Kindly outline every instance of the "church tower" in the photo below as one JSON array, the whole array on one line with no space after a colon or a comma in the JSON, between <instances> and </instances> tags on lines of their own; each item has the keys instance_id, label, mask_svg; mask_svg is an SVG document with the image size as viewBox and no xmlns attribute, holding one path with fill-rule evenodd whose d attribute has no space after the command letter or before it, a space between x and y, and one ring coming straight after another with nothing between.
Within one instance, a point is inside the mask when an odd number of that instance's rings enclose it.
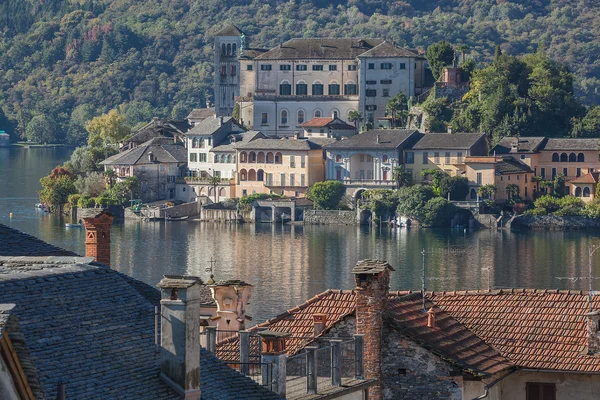
<instances>
[{"instance_id":1,"label":"church tower","mask_svg":"<svg viewBox=\"0 0 600 400\"><path fill-rule=\"evenodd\" d=\"M239 96L240 86L239 56L244 36L243 32L234 25L230 25L225 28L215 35L214 42L215 66L214 101L216 116L231 116L235 105L235 97Z\"/></svg>"}]
</instances>

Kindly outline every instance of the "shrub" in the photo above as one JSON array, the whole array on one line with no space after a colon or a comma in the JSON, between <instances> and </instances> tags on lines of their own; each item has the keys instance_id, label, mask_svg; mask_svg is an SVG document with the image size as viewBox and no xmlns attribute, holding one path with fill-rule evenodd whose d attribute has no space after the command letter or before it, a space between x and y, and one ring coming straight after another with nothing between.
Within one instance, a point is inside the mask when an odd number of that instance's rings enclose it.
<instances>
[{"instance_id":1,"label":"shrub","mask_svg":"<svg viewBox=\"0 0 600 400\"><path fill-rule=\"evenodd\" d=\"M81 197L81 195L76 193L77 194L72 194L68 196L68 203L73 207L78 205L79 200Z\"/></svg>"},{"instance_id":2,"label":"shrub","mask_svg":"<svg viewBox=\"0 0 600 400\"><path fill-rule=\"evenodd\" d=\"M338 208L344 196L346 189L342 182L333 180L322 182L318 182L309 188L306 196L309 200L313 201L315 209L329 210Z\"/></svg>"},{"instance_id":3,"label":"shrub","mask_svg":"<svg viewBox=\"0 0 600 400\"><path fill-rule=\"evenodd\" d=\"M440 190L440 194L443 198L447 198L449 192L451 200L460 201L464 201L467 196L469 192L469 188L468 179L464 177L456 176L453 177L445 175L440 181L439 186Z\"/></svg>"},{"instance_id":4,"label":"shrub","mask_svg":"<svg viewBox=\"0 0 600 400\"><path fill-rule=\"evenodd\" d=\"M95 200L92 198L87 196L83 196L81 197L80 197L77 203L78 208L91 208L95 206Z\"/></svg>"},{"instance_id":5,"label":"shrub","mask_svg":"<svg viewBox=\"0 0 600 400\"><path fill-rule=\"evenodd\" d=\"M430 186L422 185L413 185L415 186L405 187L398 190L398 201L399 203L397 209L398 214L409 217L416 218L417 220L421 220L424 205L431 199L435 197L434 191Z\"/></svg>"},{"instance_id":6,"label":"shrub","mask_svg":"<svg viewBox=\"0 0 600 400\"><path fill-rule=\"evenodd\" d=\"M553 213L557 216L575 216L582 215L583 209L584 208L572 205L568 205Z\"/></svg>"},{"instance_id":7,"label":"shrub","mask_svg":"<svg viewBox=\"0 0 600 400\"><path fill-rule=\"evenodd\" d=\"M542 216L547 215L547 212L545 208L535 208L525 212L525 215L538 216Z\"/></svg>"},{"instance_id":8,"label":"shrub","mask_svg":"<svg viewBox=\"0 0 600 400\"><path fill-rule=\"evenodd\" d=\"M596 201L595 201L586 205L585 207L582 211L582 215L584 215L590 218L600 218L600 203Z\"/></svg>"},{"instance_id":9,"label":"shrub","mask_svg":"<svg viewBox=\"0 0 600 400\"><path fill-rule=\"evenodd\" d=\"M445 199L440 197L429 199L423 208L422 217L420 221L424 226L435 227L445 227L449 226L450 221L457 208Z\"/></svg>"},{"instance_id":10,"label":"shrub","mask_svg":"<svg viewBox=\"0 0 600 400\"><path fill-rule=\"evenodd\" d=\"M513 206L513 212L519 215L524 213L526 211L527 207L528 206L524 203L515 203Z\"/></svg>"},{"instance_id":11,"label":"shrub","mask_svg":"<svg viewBox=\"0 0 600 400\"><path fill-rule=\"evenodd\" d=\"M544 195L535 200L535 208L541 208L546 210L546 213L551 213L556 211L560 209L562 204L561 205L561 200L553 196L549 195Z\"/></svg>"},{"instance_id":12,"label":"shrub","mask_svg":"<svg viewBox=\"0 0 600 400\"><path fill-rule=\"evenodd\" d=\"M565 196L560 199L560 204L561 208L568 207L574 207L583 208L585 204L583 202L580 198L573 196Z\"/></svg>"}]
</instances>

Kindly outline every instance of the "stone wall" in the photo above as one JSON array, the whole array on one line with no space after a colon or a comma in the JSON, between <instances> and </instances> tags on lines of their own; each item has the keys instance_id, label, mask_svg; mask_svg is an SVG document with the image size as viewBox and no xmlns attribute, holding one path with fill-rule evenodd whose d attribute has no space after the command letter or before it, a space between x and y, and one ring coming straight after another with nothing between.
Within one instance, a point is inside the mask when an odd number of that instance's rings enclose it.
<instances>
[{"instance_id":1,"label":"stone wall","mask_svg":"<svg viewBox=\"0 0 600 400\"><path fill-rule=\"evenodd\" d=\"M475 214L474 217L480 227L491 229L496 229L498 226L498 221L499 215L491 214Z\"/></svg>"},{"instance_id":2,"label":"stone wall","mask_svg":"<svg viewBox=\"0 0 600 400\"><path fill-rule=\"evenodd\" d=\"M356 211L327 210L306 210L304 213L304 224L311 224L346 225L355 225L359 224Z\"/></svg>"},{"instance_id":3,"label":"stone wall","mask_svg":"<svg viewBox=\"0 0 600 400\"><path fill-rule=\"evenodd\" d=\"M512 221L511 226L512 229L535 229L558 230L596 229L600 229L600 219L596 219L580 216L569 216L561 217L553 215L539 216L522 215L517 217Z\"/></svg>"},{"instance_id":4,"label":"stone wall","mask_svg":"<svg viewBox=\"0 0 600 400\"><path fill-rule=\"evenodd\" d=\"M217 222L233 222L237 221L241 219L238 215L236 209L224 209L226 208L216 209L206 208L202 207L200 214L200 221Z\"/></svg>"},{"instance_id":5,"label":"stone wall","mask_svg":"<svg viewBox=\"0 0 600 400\"><path fill-rule=\"evenodd\" d=\"M186 203L179 205L162 209L160 211L160 218L170 217L191 216L195 216L199 214L200 203L196 202L192 202L190 203Z\"/></svg>"}]
</instances>

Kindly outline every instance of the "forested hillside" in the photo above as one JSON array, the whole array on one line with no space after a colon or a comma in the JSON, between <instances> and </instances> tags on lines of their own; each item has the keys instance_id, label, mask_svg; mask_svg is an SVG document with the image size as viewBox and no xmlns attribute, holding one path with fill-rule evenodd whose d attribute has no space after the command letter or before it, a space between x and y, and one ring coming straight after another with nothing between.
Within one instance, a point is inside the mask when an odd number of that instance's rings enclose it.
<instances>
[{"instance_id":1,"label":"forested hillside","mask_svg":"<svg viewBox=\"0 0 600 400\"><path fill-rule=\"evenodd\" d=\"M87 134L82 126L92 117L118 107L132 126L153 116L182 118L194 107L203 106L212 89L211 36L228 22L232 22L249 34L251 47L273 46L282 41L299 36L376 36L391 39L404 46L425 48L430 44L444 39L456 45L467 44L469 55L481 65L492 60L495 45L500 44L505 54L518 55L535 51L539 43L544 44L548 55L558 61L565 62L575 74L575 94L587 105L600 103L600 0L353 0L347 1L301 0L1 0L0 8L0 127L15 135L25 136L29 124L46 127L47 135L43 140L77 144L84 142Z\"/></svg>"}]
</instances>

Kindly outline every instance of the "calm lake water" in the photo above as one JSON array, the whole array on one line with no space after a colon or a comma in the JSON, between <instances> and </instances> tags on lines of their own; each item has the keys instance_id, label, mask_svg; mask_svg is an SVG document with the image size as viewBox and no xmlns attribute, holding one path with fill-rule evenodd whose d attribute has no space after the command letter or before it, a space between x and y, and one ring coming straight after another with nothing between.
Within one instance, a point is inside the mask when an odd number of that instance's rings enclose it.
<instances>
[{"instance_id":1,"label":"calm lake water","mask_svg":"<svg viewBox=\"0 0 600 400\"><path fill-rule=\"evenodd\" d=\"M587 281L572 281L555 279L559 277L587 276L587 244L598 243L599 232L518 232L479 230L466 233L451 230L415 229L371 229L366 227L251 224L237 225L201 223L189 221L148 223L126 220L113 225L112 267L154 286L164 274L189 274L208 279L211 257L215 260L214 274L217 279L240 279L255 285L249 312L258 323L286 310L329 288L351 289L354 285L351 270L359 259L378 258L388 260L394 267L391 284L392 290L421 289L422 249L426 248L427 290L442 290L487 289L488 283L492 287L522 287L574 289L587 289ZM82 229L65 229L65 218L44 213L34 208L40 178L69 158L71 149L38 149L0 148L0 222L62 247L84 255L84 233ZM595 273L600 277L600 256L594 260Z\"/></svg>"}]
</instances>

